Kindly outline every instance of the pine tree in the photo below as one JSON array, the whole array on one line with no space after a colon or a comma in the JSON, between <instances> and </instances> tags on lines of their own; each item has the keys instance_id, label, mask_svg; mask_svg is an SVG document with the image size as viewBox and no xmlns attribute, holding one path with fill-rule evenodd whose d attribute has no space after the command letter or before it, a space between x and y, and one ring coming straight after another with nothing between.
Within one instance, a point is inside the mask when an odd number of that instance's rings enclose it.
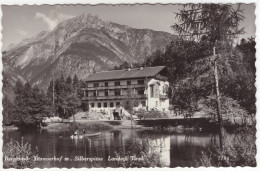
<instances>
[{"instance_id":1,"label":"pine tree","mask_svg":"<svg viewBox=\"0 0 260 171\"><path fill-rule=\"evenodd\" d=\"M185 5L184 7L176 16L179 21L179 23L173 25L172 27L177 33L183 37L188 38L196 41L201 40L202 36L207 36L213 50L212 53L212 63L214 67L215 90L216 94L217 104L217 111L218 121L220 129L220 145L221 151L223 148L223 135L222 130L223 130L221 110L221 100L219 88L218 64L217 62L225 57L232 47L233 40L238 34L242 34L244 32L243 29L238 29L239 22L243 20L244 16L239 4L236 10L233 5L227 4L193 4L191 5ZM215 53L217 49L217 54Z\"/></svg>"},{"instance_id":2,"label":"pine tree","mask_svg":"<svg viewBox=\"0 0 260 171\"><path fill-rule=\"evenodd\" d=\"M4 125L8 125L13 123L15 122L13 113L14 111L13 112L14 107L13 103L7 98L9 97L4 96L2 104L3 104L3 123Z\"/></svg>"}]
</instances>

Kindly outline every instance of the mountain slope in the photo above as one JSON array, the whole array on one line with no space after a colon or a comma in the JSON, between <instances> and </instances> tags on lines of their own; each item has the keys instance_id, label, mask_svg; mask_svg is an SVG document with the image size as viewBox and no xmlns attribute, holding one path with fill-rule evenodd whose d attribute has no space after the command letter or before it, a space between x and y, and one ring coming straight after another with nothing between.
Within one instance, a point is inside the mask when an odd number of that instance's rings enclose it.
<instances>
[{"instance_id":1,"label":"mountain slope","mask_svg":"<svg viewBox=\"0 0 260 171\"><path fill-rule=\"evenodd\" d=\"M96 16L89 15L81 15L65 21L61 23L52 31L39 33L35 38L27 39L17 45L15 45L3 53L3 63L4 67L3 74L13 80L21 79L24 81L28 80L33 84L45 89L48 85L52 77L52 71L56 77L62 74L66 75L73 75L77 73L79 77L83 79L94 72L102 70L107 70L124 62L132 63L137 62L142 62L146 56L150 55L154 50L163 48L168 42L175 39L175 36L168 33L144 29L135 29L127 26L109 22L104 22Z\"/></svg>"}]
</instances>

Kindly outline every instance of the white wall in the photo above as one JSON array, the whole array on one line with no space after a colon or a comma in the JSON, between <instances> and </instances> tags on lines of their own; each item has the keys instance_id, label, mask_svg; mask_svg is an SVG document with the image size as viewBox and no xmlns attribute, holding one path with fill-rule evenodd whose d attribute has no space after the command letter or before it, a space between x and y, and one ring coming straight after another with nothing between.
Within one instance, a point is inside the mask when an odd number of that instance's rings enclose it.
<instances>
[{"instance_id":1,"label":"white wall","mask_svg":"<svg viewBox=\"0 0 260 171\"><path fill-rule=\"evenodd\" d=\"M151 79L148 83L148 87L147 91L148 95L148 110L151 110L152 108L156 108L160 110L164 110L163 109L167 111L169 107L169 99L165 100L160 100L159 96L156 96L156 89L158 89L158 95L166 95L164 91L163 92L163 88L165 85L169 85L169 83L167 82L154 79ZM159 84L155 84L154 87L154 92L155 96L153 97L151 97L151 87L150 85L155 82L159 82ZM157 106L156 104L157 102Z\"/></svg>"}]
</instances>

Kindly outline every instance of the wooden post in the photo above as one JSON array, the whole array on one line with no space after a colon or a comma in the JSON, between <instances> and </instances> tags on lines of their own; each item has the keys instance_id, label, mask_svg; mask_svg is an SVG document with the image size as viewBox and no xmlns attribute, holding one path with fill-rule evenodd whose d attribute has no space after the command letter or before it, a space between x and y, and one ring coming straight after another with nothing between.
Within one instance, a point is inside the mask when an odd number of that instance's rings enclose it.
<instances>
[{"instance_id":1,"label":"wooden post","mask_svg":"<svg viewBox=\"0 0 260 171\"><path fill-rule=\"evenodd\" d=\"M219 86L218 69L217 60L215 52L215 47L213 47L214 63L214 73L216 93L217 107L218 124L219 126L219 139L221 152L223 149L223 126L222 121L221 108L220 97Z\"/></svg>"}]
</instances>

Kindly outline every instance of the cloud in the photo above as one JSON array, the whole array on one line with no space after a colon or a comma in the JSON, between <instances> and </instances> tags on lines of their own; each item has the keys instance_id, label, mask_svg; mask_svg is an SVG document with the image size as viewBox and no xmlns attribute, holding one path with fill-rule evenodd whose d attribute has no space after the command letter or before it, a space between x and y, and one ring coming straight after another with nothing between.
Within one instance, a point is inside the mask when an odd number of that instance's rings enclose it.
<instances>
[{"instance_id":1,"label":"cloud","mask_svg":"<svg viewBox=\"0 0 260 171\"><path fill-rule=\"evenodd\" d=\"M56 13L53 15L51 16L53 17L48 17L48 16L42 13L38 12L37 12L35 16L35 18L42 19L44 23L45 22L48 26L49 30L53 30L57 25L58 24L63 21L73 17L75 16L73 16L61 13Z\"/></svg>"},{"instance_id":2,"label":"cloud","mask_svg":"<svg viewBox=\"0 0 260 171\"><path fill-rule=\"evenodd\" d=\"M28 32L24 30L18 29L16 29L17 33L21 35L22 36L24 36L28 35Z\"/></svg>"},{"instance_id":3,"label":"cloud","mask_svg":"<svg viewBox=\"0 0 260 171\"><path fill-rule=\"evenodd\" d=\"M43 20L48 26L51 31L57 24L55 21L56 20L53 20L48 17L44 14L39 12L37 12L35 16L35 18L38 18Z\"/></svg>"}]
</instances>

